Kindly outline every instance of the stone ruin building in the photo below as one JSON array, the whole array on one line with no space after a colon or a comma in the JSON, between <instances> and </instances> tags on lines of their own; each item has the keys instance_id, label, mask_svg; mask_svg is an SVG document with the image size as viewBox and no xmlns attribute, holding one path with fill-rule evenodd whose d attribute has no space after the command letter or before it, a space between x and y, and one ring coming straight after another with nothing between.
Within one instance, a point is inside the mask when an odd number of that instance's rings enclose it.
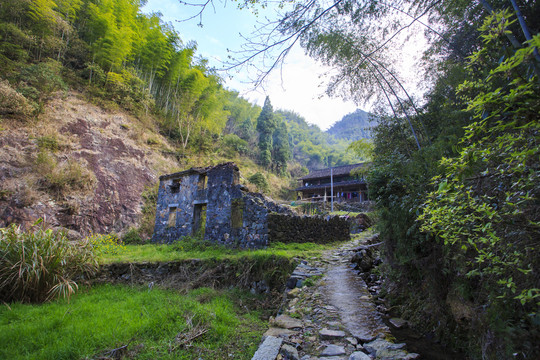
<instances>
[{"instance_id":1,"label":"stone ruin building","mask_svg":"<svg viewBox=\"0 0 540 360\"><path fill-rule=\"evenodd\" d=\"M155 226L153 237L154 242L170 243L178 240L185 236L198 236L208 241L232 247L249 248L264 248L272 241L291 242L326 242L349 239L349 225L347 221L338 217L315 217L299 216L288 207L277 204L261 194L249 192L246 187L239 182L240 176L238 167L233 163L226 163L205 168L193 168L181 172L160 176Z\"/></svg>"}]
</instances>

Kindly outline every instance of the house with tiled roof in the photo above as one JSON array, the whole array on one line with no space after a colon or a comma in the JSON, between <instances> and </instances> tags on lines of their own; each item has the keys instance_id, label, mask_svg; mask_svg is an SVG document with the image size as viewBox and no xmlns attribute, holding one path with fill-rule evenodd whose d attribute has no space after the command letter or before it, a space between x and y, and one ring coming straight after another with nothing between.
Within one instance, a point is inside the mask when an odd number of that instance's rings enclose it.
<instances>
[{"instance_id":1,"label":"house with tiled roof","mask_svg":"<svg viewBox=\"0 0 540 360\"><path fill-rule=\"evenodd\" d=\"M299 179L302 185L295 189L300 200L325 201L330 201L332 192L334 197L334 201L341 202L347 201L350 202L361 202L368 201L367 185L365 179L351 174L354 170L367 167L370 163L356 163L358 164L347 165L315 170L311 172L307 175Z\"/></svg>"}]
</instances>

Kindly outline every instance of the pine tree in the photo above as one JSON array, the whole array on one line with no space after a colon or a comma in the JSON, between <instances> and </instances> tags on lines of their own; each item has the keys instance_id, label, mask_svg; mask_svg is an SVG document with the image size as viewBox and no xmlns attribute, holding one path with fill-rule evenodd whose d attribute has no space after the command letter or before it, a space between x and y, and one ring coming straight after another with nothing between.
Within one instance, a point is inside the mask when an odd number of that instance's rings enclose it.
<instances>
[{"instance_id":1,"label":"pine tree","mask_svg":"<svg viewBox=\"0 0 540 360\"><path fill-rule=\"evenodd\" d=\"M267 168L270 168L272 161L272 155L271 157L273 138L273 133L276 127L275 122L272 105L268 96L267 96L262 110L257 120L257 130L259 133L259 138L260 160L261 165Z\"/></svg>"},{"instance_id":2,"label":"pine tree","mask_svg":"<svg viewBox=\"0 0 540 360\"><path fill-rule=\"evenodd\" d=\"M288 138L288 134L286 125L283 120L279 120L273 135L273 156L274 168L277 173L281 174L285 172L287 168L287 162L291 155Z\"/></svg>"}]
</instances>

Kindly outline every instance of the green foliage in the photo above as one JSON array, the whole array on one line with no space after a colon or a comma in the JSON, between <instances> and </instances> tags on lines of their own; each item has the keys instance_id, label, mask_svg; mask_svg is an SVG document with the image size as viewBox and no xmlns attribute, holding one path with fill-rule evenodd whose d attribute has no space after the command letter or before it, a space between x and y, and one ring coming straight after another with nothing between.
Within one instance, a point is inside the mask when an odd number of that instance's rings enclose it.
<instances>
[{"instance_id":1,"label":"green foliage","mask_svg":"<svg viewBox=\"0 0 540 360\"><path fill-rule=\"evenodd\" d=\"M308 278L304 280L302 286L304 286L311 287L315 285L318 280L322 278L322 275L317 275Z\"/></svg>"},{"instance_id":2,"label":"green foliage","mask_svg":"<svg viewBox=\"0 0 540 360\"><path fill-rule=\"evenodd\" d=\"M84 240L89 243L93 247L93 251L96 256L111 255L115 255L121 253L125 249L122 242L116 234L92 234Z\"/></svg>"},{"instance_id":3,"label":"green foliage","mask_svg":"<svg viewBox=\"0 0 540 360\"><path fill-rule=\"evenodd\" d=\"M128 245L140 245L145 243L146 241L140 236L139 231L138 229L131 227L130 227L127 232L123 235L122 239L122 243Z\"/></svg>"},{"instance_id":4,"label":"green foliage","mask_svg":"<svg viewBox=\"0 0 540 360\"><path fill-rule=\"evenodd\" d=\"M70 297L78 288L75 278L81 274L90 275L94 273L97 268L92 245L86 241L75 243L70 242L63 232L55 232L44 227L37 222L30 231L23 231L20 226L14 224L6 228L0 228L0 298L6 302L18 301L25 302L40 302L50 300L57 297Z\"/></svg>"},{"instance_id":5,"label":"green foliage","mask_svg":"<svg viewBox=\"0 0 540 360\"><path fill-rule=\"evenodd\" d=\"M272 156L274 164L274 170L279 174L285 174L287 169L287 161L290 159L291 155L289 144L287 129L286 125L282 119L276 114L276 119L277 125L273 135L272 148Z\"/></svg>"},{"instance_id":6,"label":"green foliage","mask_svg":"<svg viewBox=\"0 0 540 360\"><path fill-rule=\"evenodd\" d=\"M538 283L534 276L538 259L535 238L538 232L537 223L538 173L538 134L539 92L532 43L538 44L537 35L515 52L509 50L505 37L513 26L510 14L504 13L488 18L483 27L483 43L477 41L475 47L478 51L473 54L467 67L447 61L437 68L444 74L433 88L421 120L425 127L422 132L422 150L416 150L403 119L381 116L374 132L374 162L368 178L371 199L377 200L380 234L384 240L391 278L402 287L400 294L403 311L428 329L437 329L438 335L447 342L466 349L473 358L507 358L514 352L532 354L538 330L535 313L538 306ZM455 296L473 309L464 322L456 308L448 304ZM420 124L418 117L412 117L413 124ZM413 293L410 288L420 289Z\"/></svg>"},{"instance_id":7,"label":"green foliage","mask_svg":"<svg viewBox=\"0 0 540 360\"><path fill-rule=\"evenodd\" d=\"M234 134L228 134L223 137L223 143L228 151L227 150L226 154L231 157L235 154L245 155L249 153L249 145L247 141L242 139L238 136Z\"/></svg>"},{"instance_id":8,"label":"green foliage","mask_svg":"<svg viewBox=\"0 0 540 360\"><path fill-rule=\"evenodd\" d=\"M264 105L260 114L257 119L257 130L259 133L259 139L260 161L261 165L266 168L270 168L272 160L271 153L273 140L272 135L276 127L274 118L273 109L269 98L267 95Z\"/></svg>"},{"instance_id":9,"label":"green foliage","mask_svg":"<svg viewBox=\"0 0 540 360\"><path fill-rule=\"evenodd\" d=\"M359 158L365 162L369 162L373 160L373 152L374 148L373 144L370 140L364 139L359 140L355 141L350 144L346 150L351 151Z\"/></svg>"},{"instance_id":10,"label":"green foliage","mask_svg":"<svg viewBox=\"0 0 540 360\"><path fill-rule=\"evenodd\" d=\"M226 248L222 246L200 238L201 237L183 236L177 241L172 244L172 248L176 251L187 252L203 252L208 251L212 252L215 251L221 251L226 252Z\"/></svg>"},{"instance_id":11,"label":"green foliage","mask_svg":"<svg viewBox=\"0 0 540 360\"><path fill-rule=\"evenodd\" d=\"M209 359L250 359L255 351L266 326L266 321L261 319L264 309L258 304L265 303L261 298L246 291L233 290L221 291L205 288L184 292L156 288L101 285L79 291L70 301L57 301L38 306L15 304L0 307L0 357L4 359L84 359L108 357L112 350L125 346L130 358L145 359L198 359L202 356ZM203 335L188 341L191 337L202 331Z\"/></svg>"},{"instance_id":12,"label":"green foliage","mask_svg":"<svg viewBox=\"0 0 540 360\"><path fill-rule=\"evenodd\" d=\"M248 178L248 181L253 184L256 185L259 191L264 192L268 191L268 183L265 177L262 173L258 172Z\"/></svg>"},{"instance_id":13,"label":"green foliage","mask_svg":"<svg viewBox=\"0 0 540 360\"><path fill-rule=\"evenodd\" d=\"M248 142L250 148L254 149L257 144L257 135L255 127L255 122L261 111L260 107L252 104L248 101L238 96L238 92L227 92L228 98L223 109L229 113L225 131L229 134L234 134Z\"/></svg>"},{"instance_id":14,"label":"green foliage","mask_svg":"<svg viewBox=\"0 0 540 360\"><path fill-rule=\"evenodd\" d=\"M4 80L0 80L0 115L4 115L16 117L22 117L30 115L34 109L32 107L27 99L20 93L15 90L11 86L8 82Z\"/></svg>"},{"instance_id":15,"label":"green foliage","mask_svg":"<svg viewBox=\"0 0 540 360\"><path fill-rule=\"evenodd\" d=\"M18 77L21 82L17 90L28 99L34 102L39 110L43 105L44 101L54 92L58 90L66 91L67 87L61 76L61 72L62 66L57 60L50 60L27 66L22 68Z\"/></svg>"},{"instance_id":16,"label":"green foliage","mask_svg":"<svg viewBox=\"0 0 540 360\"><path fill-rule=\"evenodd\" d=\"M63 66L69 68L88 81L90 94L109 107L116 104L137 115L148 114L157 110L164 118L160 125L162 132L180 143L184 151L190 146L196 147L202 144L211 144L215 136L221 134L227 120L227 112L224 108L226 93L221 87L219 78L206 68L204 60L194 61L195 45L184 46L172 26L162 22L159 14L144 15L140 13L141 2L128 0L70 0L54 1L50 0L24 1L8 0L0 9L0 32L2 39L0 46L0 62L7 71L1 75L19 82L16 92L11 91L10 101L5 111L17 115L26 115L25 98L38 113L54 91L67 89L62 76ZM0 96L7 90L0 86ZM72 77L73 71L66 71Z\"/></svg>"},{"instance_id":17,"label":"green foliage","mask_svg":"<svg viewBox=\"0 0 540 360\"><path fill-rule=\"evenodd\" d=\"M370 114L364 111L358 109L354 112L346 115L339 121L333 124L326 132L338 139L342 139L354 142L363 139L371 139L371 128L376 124L371 123Z\"/></svg>"},{"instance_id":18,"label":"green foliage","mask_svg":"<svg viewBox=\"0 0 540 360\"><path fill-rule=\"evenodd\" d=\"M287 132L289 140L289 150L293 159L310 169L314 169L331 166L343 165L358 162L358 160L354 154L346 151L349 142L345 140L338 140L324 132L320 130L318 126L307 123L304 118L294 112L279 110L275 114L281 116L287 127Z\"/></svg>"},{"instance_id":19,"label":"green foliage","mask_svg":"<svg viewBox=\"0 0 540 360\"><path fill-rule=\"evenodd\" d=\"M48 150L52 152L56 152L59 148L58 140L56 136L51 136L45 135L47 136L42 136L37 138L37 143L40 150Z\"/></svg>"},{"instance_id":20,"label":"green foliage","mask_svg":"<svg viewBox=\"0 0 540 360\"><path fill-rule=\"evenodd\" d=\"M123 68L120 73L112 72L107 73L105 84L106 88L111 99L127 110L135 111L139 109L147 109L153 107L154 102L144 82L135 74L135 70L133 68L127 69Z\"/></svg>"},{"instance_id":21,"label":"green foliage","mask_svg":"<svg viewBox=\"0 0 540 360\"><path fill-rule=\"evenodd\" d=\"M528 45L491 69L489 77L484 81L477 80L465 81L460 88L460 92L474 114L475 122L468 127L460 144L462 148L457 158L441 160L444 175L433 180L438 189L429 195L424 213L419 219L423 222L422 230L436 234L453 254L452 261L459 271L471 278L478 278L489 294L489 302L496 302L498 298L512 297L524 305L540 305L540 296L534 274L539 260L536 249L536 240L540 226L536 214L538 208L537 199L540 193L538 159L540 155L539 117L540 109L540 88L536 77L522 77L533 54L534 48L540 46L540 35L536 35ZM495 43L505 28L509 26L508 13L502 12L489 17L482 28L485 46L471 57L470 70L475 71L476 67L485 64L490 52L490 44Z\"/></svg>"},{"instance_id":22,"label":"green foliage","mask_svg":"<svg viewBox=\"0 0 540 360\"><path fill-rule=\"evenodd\" d=\"M157 204L157 199L159 187L159 183L157 182L152 186L146 187L142 194L143 204L141 212L142 212L142 216L140 225L139 229L139 233L143 238L147 239L152 236L155 223L156 208Z\"/></svg>"},{"instance_id":23,"label":"green foliage","mask_svg":"<svg viewBox=\"0 0 540 360\"><path fill-rule=\"evenodd\" d=\"M316 257L321 256L322 252L330 249L337 244L293 243L271 243L267 249L252 250L250 249L238 249L226 248L215 244L201 243L201 241L192 237L185 237L186 243L179 242L171 244L158 244L126 245L124 249L117 254L104 254L99 259L100 263L150 262L176 261L193 259L220 260L229 259L245 263L255 257L260 260L282 257L287 259Z\"/></svg>"}]
</instances>

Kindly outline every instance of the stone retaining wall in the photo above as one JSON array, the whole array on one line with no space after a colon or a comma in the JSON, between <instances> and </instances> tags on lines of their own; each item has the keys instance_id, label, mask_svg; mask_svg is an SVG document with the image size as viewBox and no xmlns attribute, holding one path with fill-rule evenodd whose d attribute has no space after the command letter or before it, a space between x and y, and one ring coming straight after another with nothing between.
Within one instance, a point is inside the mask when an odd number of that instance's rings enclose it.
<instances>
[{"instance_id":1,"label":"stone retaining wall","mask_svg":"<svg viewBox=\"0 0 540 360\"><path fill-rule=\"evenodd\" d=\"M335 216L292 216L272 213L267 216L269 242L298 243L312 242L315 243L328 243L338 241L350 240L349 223L346 219Z\"/></svg>"},{"instance_id":2,"label":"stone retaining wall","mask_svg":"<svg viewBox=\"0 0 540 360\"><path fill-rule=\"evenodd\" d=\"M98 274L92 279L92 283L111 283L133 285L146 285L150 288L156 285L168 288L187 289L202 287L208 287L221 289L228 288L232 286L253 291L257 293L262 293L274 290L281 290L290 274L295 267L295 262L285 257L271 256L264 259L253 259L248 257L236 259L226 259L222 260L212 259L202 260L198 259L163 262L119 263L101 265Z\"/></svg>"}]
</instances>

